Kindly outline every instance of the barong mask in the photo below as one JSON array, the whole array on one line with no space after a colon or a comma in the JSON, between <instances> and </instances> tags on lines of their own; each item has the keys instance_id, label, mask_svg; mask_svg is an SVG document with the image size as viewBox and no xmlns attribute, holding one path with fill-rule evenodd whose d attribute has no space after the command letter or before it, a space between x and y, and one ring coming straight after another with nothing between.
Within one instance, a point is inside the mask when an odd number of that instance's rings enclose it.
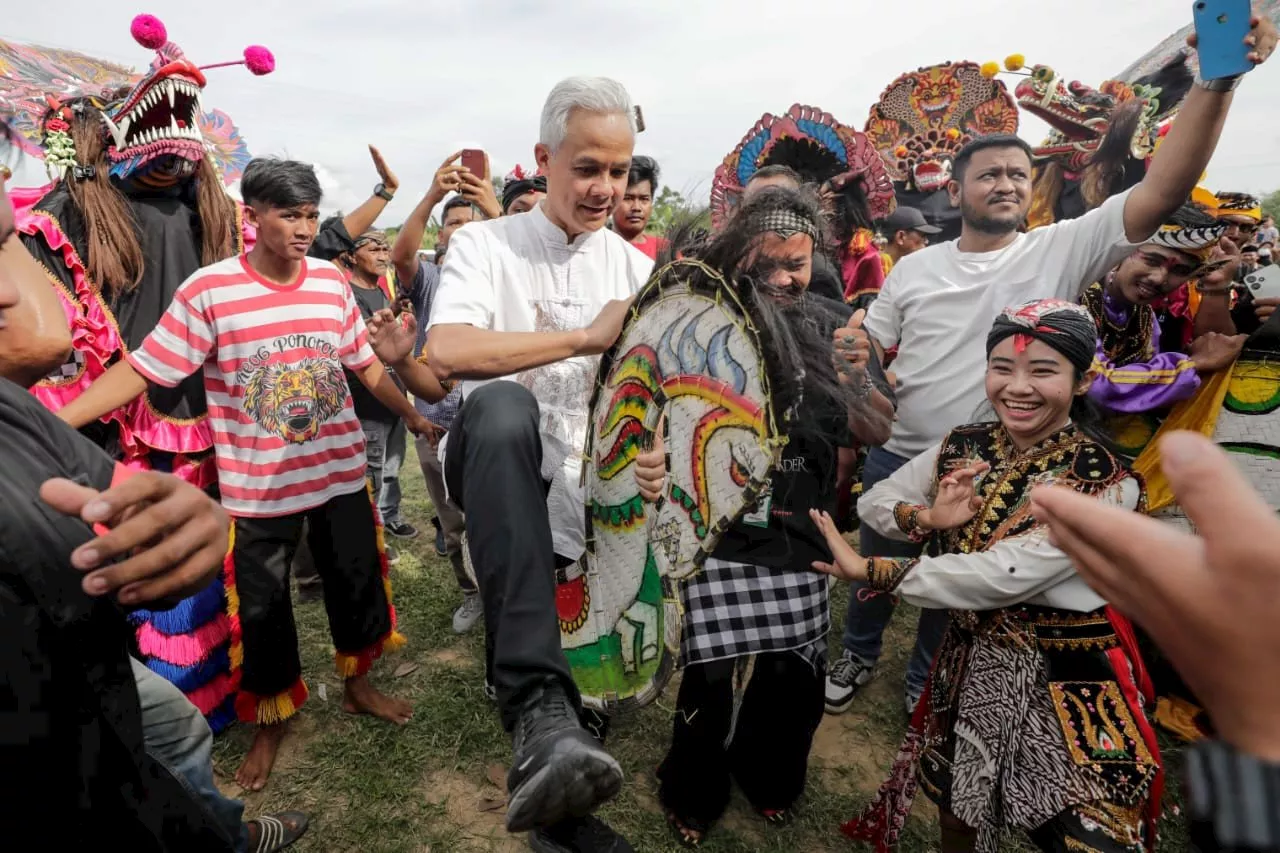
<instances>
[{"instance_id":1,"label":"barong mask","mask_svg":"<svg viewBox=\"0 0 1280 853\"><path fill-rule=\"evenodd\" d=\"M951 158L975 137L1017 132L1019 111L1003 82L985 77L975 62L940 63L901 75L888 86L871 109L864 131L884 161L893 181L908 190L929 193L944 189L951 177Z\"/></svg>"},{"instance_id":2,"label":"barong mask","mask_svg":"<svg viewBox=\"0 0 1280 853\"><path fill-rule=\"evenodd\" d=\"M196 67L168 37L163 23L152 15L139 15L132 21L131 32L137 43L156 52L156 58L141 76L128 68L67 51L0 42L0 62L7 70L0 82L0 103L12 109L23 149L45 159L51 179L89 179L99 167L75 149L73 124L88 120L96 123L111 178L130 178L156 173L173 178L191 177L202 160L212 159L225 183L235 182L250 156L230 118L218 111L205 112L201 100L207 69L244 63L254 75L268 74L275 68L272 53L262 46L247 47L241 60Z\"/></svg>"},{"instance_id":3,"label":"barong mask","mask_svg":"<svg viewBox=\"0 0 1280 853\"><path fill-rule=\"evenodd\" d=\"M785 165L795 170L805 183L820 184L829 182L836 191L855 179L862 182L871 219L879 220L891 213L896 204L893 184L884 162L866 135L840 123L830 114L813 107L796 104L780 117L766 112L716 170L711 193L711 211L713 228L723 227L740 201L746 185L757 170L768 165Z\"/></svg>"}]
</instances>

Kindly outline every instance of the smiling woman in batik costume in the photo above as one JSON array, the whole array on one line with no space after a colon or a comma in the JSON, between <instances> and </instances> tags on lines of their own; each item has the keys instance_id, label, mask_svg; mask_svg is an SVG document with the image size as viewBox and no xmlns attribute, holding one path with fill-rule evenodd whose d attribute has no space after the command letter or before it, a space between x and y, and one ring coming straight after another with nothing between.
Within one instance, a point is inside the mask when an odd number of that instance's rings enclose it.
<instances>
[{"instance_id":1,"label":"smiling woman in batik costume","mask_svg":"<svg viewBox=\"0 0 1280 853\"><path fill-rule=\"evenodd\" d=\"M1031 489L1053 483L1135 510L1144 504L1143 485L1084 425L1096 327L1080 305L1049 299L1002 312L988 335L986 393L999 421L960 427L869 492L858 505L863 522L888 537L927 542L925 556L915 559L864 559L839 537L829 517L813 514L835 556L835 564L815 564L815 568L900 596L916 606L951 610L951 622L892 774L867 812L844 827L846 834L889 850L905 822L917 782L942 813L942 851L996 851L1001 829L1024 829L1041 849L1137 853L1149 841L1160 790L1160 766L1153 735L1140 707L1138 684L1146 682L1128 624L1079 578L1069 558L1048 541L1046 529L1030 514Z\"/></svg>"},{"instance_id":2,"label":"smiling woman in batik costume","mask_svg":"<svg viewBox=\"0 0 1280 853\"><path fill-rule=\"evenodd\" d=\"M835 511L838 451L853 438L875 444L887 439L892 411L891 392L878 367L852 367L846 338L853 308L808 292L814 248L822 241L822 213L815 199L798 190L770 187L756 193L707 244L695 246L678 233L671 238L672 252L695 256L739 290L761 332L774 375L795 379L773 384L772 402L788 442L767 489L719 541L701 571L680 585L682 620L680 663L684 672L675 710L671 746L658 770L659 798L674 836L684 847L697 847L729 803L732 781L736 781L755 811L772 824L787 823L804 788L811 742L823 715L823 688L829 626L828 579L808 570L814 560L829 560L825 539L806 517L810 508ZM636 459L637 480L647 500L663 492L665 464L661 448Z\"/></svg>"}]
</instances>

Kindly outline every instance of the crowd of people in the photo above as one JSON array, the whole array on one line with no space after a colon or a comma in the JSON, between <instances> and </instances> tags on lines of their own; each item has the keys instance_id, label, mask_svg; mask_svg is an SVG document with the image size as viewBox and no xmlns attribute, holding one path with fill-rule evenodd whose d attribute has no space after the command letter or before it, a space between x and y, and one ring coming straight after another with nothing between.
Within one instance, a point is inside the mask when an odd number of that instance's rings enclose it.
<instances>
[{"instance_id":1,"label":"crowd of people","mask_svg":"<svg viewBox=\"0 0 1280 853\"><path fill-rule=\"evenodd\" d=\"M165 155L140 172L112 171L98 118L50 104L55 133L70 134L82 158L54 190L60 220L0 188L0 418L5 458L0 534L6 709L0 744L11 833L57 820L67 840L119 839L134 850L277 851L300 839L312 817L296 811L250 817L213 782L210 722L225 696L207 702L180 677L216 658L193 655L168 679L152 663L129 614L184 612L214 583L233 714L256 731L235 779L248 792L268 786L279 749L307 697L293 602L323 601L347 711L402 726L415 711L368 678L383 653L401 646L392 584L395 544L423 534L399 507L410 433L434 511L435 552L450 562L459 589L453 631L485 631L485 688L512 740L506 824L540 853L633 849L594 812L626 783L606 745L609 715L586 707L561 641L556 585L589 551L582 474L600 358L616 343L645 284L673 269L743 295L773 374L793 378L771 389L783 445L767 488L721 532L699 572L678 583L681 679L656 794L675 841L698 848L725 812L735 783L763 821L785 826L797 813L822 715L844 713L874 676L896 601L921 608L903 696L909 731L877 797L842 830L885 851L895 845L919 790L938 808L942 851L996 851L1002 832L1022 830L1040 850L1127 853L1154 849L1165 771L1152 721L1157 690L1143 658L1167 661L1207 735L1188 754L1188 814L1203 850L1280 850L1280 674L1274 658L1280 562L1267 548L1280 520L1208 439L1176 430L1131 449L1115 427L1134 414L1178 420L1271 325L1280 299L1253 296L1245 280L1271 263L1278 231L1253 198L1199 189L1242 76L1192 86L1141 180L1079 216L1028 230L1037 152L1015 134L976 135L950 158L947 194L960 215L959 238L930 245L943 229L906 203L878 217L871 189L856 172L815 179L800 163L765 162L749 175L730 215L710 229L693 213L664 235L649 227L662 176L657 161L635 153L638 113L620 82L579 76L558 83L544 102L532 168L516 167L501 185L462 151L447 156L393 240L373 225L401 185L379 152L370 148L380 183L359 209L321 221L321 183L308 163L259 157L243 171L237 216L217 221L217 203L181 189L197 168ZM666 432L632 451L632 478L648 506L672 499ZM179 396L204 438L175 429L138 459L146 417ZM125 206L162 196L184 220L119 236ZM1157 476L1196 527L1194 535L1147 513ZM832 577L853 585L839 649L828 649ZM97 359L90 317L119 316L116 356ZM1246 40L1255 65L1275 50L1277 27L1257 18ZM859 481L857 546L847 538L850 485ZM64 283L51 271L53 250L75 271ZM433 255L420 250L432 219L439 221ZM89 280L109 299L75 302ZM79 382L56 406L39 394ZM214 221L237 232L219 244Z\"/></svg>"}]
</instances>

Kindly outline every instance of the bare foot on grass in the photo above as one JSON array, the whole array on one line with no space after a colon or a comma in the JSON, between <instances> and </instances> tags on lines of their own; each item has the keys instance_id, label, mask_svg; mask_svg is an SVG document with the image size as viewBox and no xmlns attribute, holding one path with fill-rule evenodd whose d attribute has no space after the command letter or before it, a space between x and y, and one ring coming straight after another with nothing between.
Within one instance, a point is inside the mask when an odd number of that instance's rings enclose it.
<instances>
[{"instance_id":1,"label":"bare foot on grass","mask_svg":"<svg viewBox=\"0 0 1280 853\"><path fill-rule=\"evenodd\" d=\"M367 676L357 676L346 680L342 707L345 712L355 714L366 714L401 725L406 724L412 717L414 711L408 702L385 695L375 689L368 680Z\"/></svg>"},{"instance_id":2,"label":"bare foot on grass","mask_svg":"<svg viewBox=\"0 0 1280 853\"><path fill-rule=\"evenodd\" d=\"M260 791L264 788L274 764L279 746L287 732L287 724L282 723L274 725L259 725L251 747L235 777L237 781L244 789L255 792Z\"/></svg>"}]
</instances>

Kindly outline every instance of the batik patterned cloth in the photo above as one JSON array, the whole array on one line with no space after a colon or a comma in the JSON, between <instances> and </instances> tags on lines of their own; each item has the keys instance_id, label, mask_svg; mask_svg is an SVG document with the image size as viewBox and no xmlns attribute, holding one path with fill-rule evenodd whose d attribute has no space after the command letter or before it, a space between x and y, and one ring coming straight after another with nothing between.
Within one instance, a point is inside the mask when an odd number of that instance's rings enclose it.
<instances>
[{"instance_id":1,"label":"batik patterned cloth","mask_svg":"<svg viewBox=\"0 0 1280 853\"><path fill-rule=\"evenodd\" d=\"M954 610L927 686L890 777L866 812L843 827L846 834L887 851L896 844L918 784L933 801L979 831L978 852L994 853L1002 829L1018 828L1080 850L1137 851L1149 842L1161 782L1158 753L1138 695L1150 692L1128 624L1108 608L1074 610L1056 606L1023 603L986 610ZM1072 425L1019 453L999 423L958 427L941 443L933 473L933 483L952 470L982 461L992 466L975 487L983 505L968 524L930 536L925 559L873 561L872 587L891 592L923 561L967 555L984 562L998 543L1037 534L1041 528L1029 506L1030 492L1040 484L1058 484L1102 499L1134 476L1115 457ZM1055 600L1074 600L1062 593Z\"/></svg>"},{"instance_id":2,"label":"batik patterned cloth","mask_svg":"<svg viewBox=\"0 0 1280 853\"><path fill-rule=\"evenodd\" d=\"M682 583L683 629L680 659L680 667L764 652L795 650L816 667L826 656L826 639L830 622L828 597L829 581L826 575L806 570L785 571L709 558L700 573Z\"/></svg>"}]
</instances>

